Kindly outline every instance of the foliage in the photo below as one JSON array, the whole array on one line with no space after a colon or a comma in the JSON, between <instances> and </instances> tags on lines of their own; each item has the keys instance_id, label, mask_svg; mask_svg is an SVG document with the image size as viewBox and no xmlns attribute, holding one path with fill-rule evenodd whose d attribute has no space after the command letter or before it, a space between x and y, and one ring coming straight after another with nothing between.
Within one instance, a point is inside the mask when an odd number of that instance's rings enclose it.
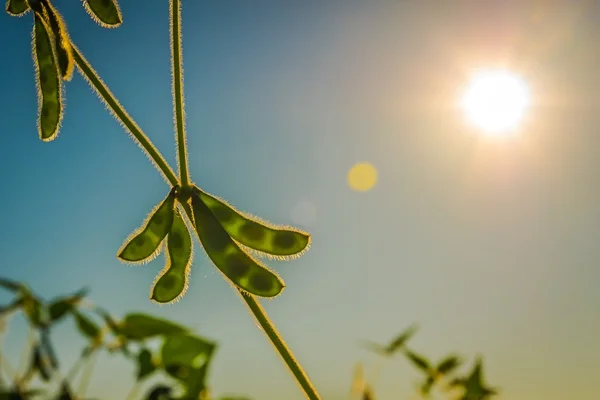
<instances>
[{"instance_id":1,"label":"foliage","mask_svg":"<svg viewBox=\"0 0 600 400\"><path fill-rule=\"evenodd\" d=\"M57 139L64 112L63 101L64 86L71 78L75 66L108 108L146 153L165 178L170 187L165 199L152 210L140 228L130 235L117 254L120 260L131 263L146 263L166 249L166 266L155 280L150 295L151 300L158 303L171 303L178 300L186 293L193 255L193 244L189 228L194 232L211 260L241 296L309 398L317 400L319 396L306 375L254 296L271 298L281 294L285 286L282 279L253 255L261 255L282 259L299 256L310 247L310 234L294 228L273 225L241 212L220 199L205 192L190 180L186 142L183 84L183 69L180 0L169 0L172 79L175 129L179 169L179 177L174 173L161 154L121 105L71 40L65 21L50 0L7 0L6 12L12 16L23 16L31 11L33 15L33 39L32 46L38 95L38 133L43 142ZM84 0L83 5L88 14L102 27L114 28L122 24L122 16L117 0ZM96 344L102 341L101 331L84 315L69 309L76 320L78 328ZM36 327L48 323L40 313L39 303L31 296L24 305ZM189 373L204 374L203 370L199 367ZM149 356L145 353L142 358L147 361Z\"/></svg>"},{"instance_id":2,"label":"foliage","mask_svg":"<svg viewBox=\"0 0 600 400\"><path fill-rule=\"evenodd\" d=\"M455 354L449 354L437 363L434 363L423 356L409 349L406 344L416 331L417 326L413 325L400 334L387 345L383 346L369 342L362 346L370 351L384 357L392 357L401 353L424 377L422 381L417 384L418 394L424 398L428 398L435 386L455 400L487 400L497 394L498 390L487 386L483 382L481 357L477 357L471 372L466 375L458 375L457 370L463 363L463 359ZM355 374L353 385L353 392L361 396L363 400L375 400L373 389L364 379L362 372L362 366L359 366Z\"/></svg>"},{"instance_id":3,"label":"foliage","mask_svg":"<svg viewBox=\"0 0 600 400\"><path fill-rule=\"evenodd\" d=\"M93 363L93 354L103 351L119 355L133 364L137 374L132 376L137 386L159 372L170 378L156 385L149 390L143 399L185 400L208 399L207 375L217 347L215 342L193 333L186 327L175 322L141 313L130 313L118 319L100 307L94 306L87 300L87 289L82 289L72 294L54 298L46 301L22 283L0 278L0 286L13 293L13 300L0 308L0 320L6 320L11 314L22 312L31 330L30 351L25 350L25 354L31 354L26 370L21 374L15 373L9 386L0 386L0 399L36 399L40 397L65 400L84 399L84 393L77 393L73 390L74 376L84 365ZM69 317L72 321L72 325L87 342L78 360L66 376L62 376L60 370L61 363L55 351L52 339L52 328L59 322ZM39 378L45 387L30 387L34 378ZM149 340L158 340L158 350L150 350ZM7 369L8 361L0 351L1 364ZM50 392L50 387L58 387L58 392Z\"/></svg>"},{"instance_id":4,"label":"foliage","mask_svg":"<svg viewBox=\"0 0 600 400\"><path fill-rule=\"evenodd\" d=\"M120 261L132 263L146 263L166 249L165 267L154 282L150 297L156 303L174 303L186 293L193 257L193 232L213 263L241 296L309 399L318 400L320 396L266 314L256 297L272 298L281 294L285 287L284 281L255 256L264 256L281 260L299 257L310 247L310 234L291 227L273 225L236 209L225 201L204 191L189 178L186 142L180 0L169 0L174 127L177 147L179 172L178 177L161 154L122 106L73 42L63 18L50 0L7 0L6 10L9 15L21 17L31 12L33 16L33 34L32 51L38 95L38 133L41 140L49 141L57 139L64 112L64 90L76 68L123 127L140 146L169 185L166 196L148 215L145 221L125 241L117 254ZM46 383L58 380L60 392L48 395L64 400L82 398L73 392L71 378L59 375L59 361L52 345L51 334L53 324L70 317L76 328L88 343L81 355L80 363L88 363L100 350L118 353L137 365L136 381L140 382L161 371L173 381L153 387L146 399L185 400L208 398L206 378L217 344L192 333L182 325L143 314L129 314L118 320L99 307L83 308L87 290L45 301L22 283L1 279L0 286L14 294L14 299L0 310L2 316L19 311L24 314L34 335L30 365L26 372L0 393L0 398L26 399L45 394L38 388L30 388L28 384L36 375ZM416 328L411 327L386 346L368 344L369 348L388 358L401 352L426 376L420 391L426 396L433 386L449 378L462 361L453 354L434 364L406 347ZM482 400L496 393L482 383L482 367L479 358L469 376L451 378L447 386L463 388L462 400ZM92 19L105 28L116 28L122 24L121 10L116 0L83 0L83 6ZM161 340L160 351L154 352L146 345L149 339ZM365 386L361 392L363 399L375 399L371 389Z\"/></svg>"}]
</instances>

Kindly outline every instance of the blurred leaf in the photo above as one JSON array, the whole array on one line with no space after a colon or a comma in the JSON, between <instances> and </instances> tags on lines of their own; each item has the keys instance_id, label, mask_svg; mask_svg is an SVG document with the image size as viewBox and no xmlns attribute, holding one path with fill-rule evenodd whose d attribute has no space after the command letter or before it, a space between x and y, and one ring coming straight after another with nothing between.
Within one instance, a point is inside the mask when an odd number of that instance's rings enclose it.
<instances>
[{"instance_id":1,"label":"blurred leaf","mask_svg":"<svg viewBox=\"0 0 600 400\"><path fill-rule=\"evenodd\" d=\"M6 10L9 15L14 16L21 16L25 14L30 9L28 4L26 0L8 0L6 6Z\"/></svg>"},{"instance_id":2,"label":"blurred leaf","mask_svg":"<svg viewBox=\"0 0 600 400\"><path fill-rule=\"evenodd\" d=\"M383 346L376 343L367 341L363 341L363 347L369 350L385 356L391 356L397 351L401 349L409 339L413 336L417 329L417 325L412 325L403 332L401 333L395 338L387 345Z\"/></svg>"},{"instance_id":3,"label":"blurred leaf","mask_svg":"<svg viewBox=\"0 0 600 400\"><path fill-rule=\"evenodd\" d=\"M47 310L45 304L27 289L25 289L23 295L23 310L27 318L31 323L34 326L38 328L44 327L48 325L48 317Z\"/></svg>"},{"instance_id":4,"label":"blurred leaf","mask_svg":"<svg viewBox=\"0 0 600 400\"><path fill-rule=\"evenodd\" d=\"M210 360L217 345L200 337L190 334L178 334L165 337L161 351L161 358L163 366L176 365L183 365L198 368L208 363Z\"/></svg>"},{"instance_id":5,"label":"blurred leaf","mask_svg":"<svg viewBox=\"0 0 600 400\"><path fill-rule=\"evenodd\" d=\"M172 388L162 384L160 385L154 386L147 396L145 400L170 400L172 399L171 395L172 391Z\"/></svg>"},{"instance_id":6,"label":"blurred leaf","mask_svg":"<svg viewBox=\"0 0 600 400\"><path fill-rule=\"evenodd\" d=\"M157 318L149 315L138 313L133 313L127 315L119 326L120 333L130 340L141 340L160 335L169 335L186 332L189 330L182 326L166 320Z\"/></svg>"},{"instance_id":7,"label":"blurred leaf","mask_svg":"<svg viewBox=\"0 0 600 400\"><path fill-rule=\"evenodd\" d=\"M95 311L98 314L103 318L106 324L114 335L117 336L121 333L121 329L119 325L111 315L106 311L100 308L96 308Z\"/></svg>"},{"instance_id":8,"label":"blurred leaf","mask_svg":"<svg viewBox=\"0 0 600 400\"><path fill-rule=\"evenodd\" d=\"M398 350L413 336L417 329L417 325L412 325L394 339L391 342L386 348L386 352L391 355Z\"/></svg>"},{"instance_id":9,"label":"blurred leaf","mask_svg":"<svg viewBox=\"0 0 600 400\"><path fill-rule=\"evenodd\" d=\"M181 382L184 386L185 392L183 399L203 399L202 394L207 389L205 381L208 369L208 364L206 364L201 367L197 368L181 365L180 365L176 371L172 366L168 368L167 373Z\"/></svg>"},{"instance_id":10,"label":"blurred leaf","mask_svg":"<svg viewBox=\"0 0 600 400\"><path fill-rule=\"evenodd\" d=\"M368 341L361 341L361 346L365 349L381 355L387 355L385 346L383 346L374 342Z\"/></svg>"},{"instance_id":11,"label":"blurred leaf","mask_svg":"<svg viewBox=\"0 0 600 400\"><path fill-rule=\"evenodd\" d=\"M483 384L482 379L482 363L481 358L477 358L476 363L471 373L467 378L463 380L463 386L465 389L465 393L461 400L484 400L489 398L492 396L497 394L497 390L492 388L487 387Z\"/></svg>"},{"instance_id":12,"label":"blurred leaf","mask_svg":"<svg viewBox=\"0 0 600 400\"><path fill-rule=\"evenodd\" d=\"M406 349L404 353L407 357L415 366L428 374L430 373L431 369L430 364L425 358L421 356L416 354L410 350Z\"/></svg>"},{"instance_id":13,"label":"blurred leaf","mask_svg":"<svg viewBox=\"0 0 600 400\"><path fill-rule=\"evenodd\" d=\"M448 356L440 362L436 368L436 371L441 374L447 374L451 372L462 363L462 362L459 357L454 355L449 355L451 356Z\"/></svg>"},{"instance_id":14,"label":"blurred leaf","mask_svg":"<svg viewBox=\"0 0 600 400\"><path fill-rule=\"evenodd\" d=\"M40 332L40 337L41 345L45 352L48 357L50 364L54 369L58 368L58 360L55 352L50 340L49 332L49 328L41 328L39 334Z\"/></svg>"},{"instance_id":15,"label":"blurred leaf","mask_svg":"<svg viewBox=\"0 0 600 400\"><path fill-rule=\"evenodd\" d=\"M428 396L434 383L434 379L432 376L428 376L420 387L420 391L422 395L427 396Z\"/></svg>"},{"instance_id":16,"label":"blurred leaf","mask_svg":"<svg viewBox=\"0 0 600 400\"><path fill-rule=\"evenodd\" d=\"M151 353L147 348L142 348L139 353L137 358L138 360L138 367L137 380L139 381L143 379L151 374L156 370L156 366L153 362Z\"/></svg>"},{"instance_id":17,"label":"blurred leaf","mask_svg":"<svg viewBox=\"0 0 600 400\"><path fill-rule=\"evenodd\" d=\"M49 312L49 317L51 322L55 322L59 320L74 309L81 300L86 296L88 292L88 288L83 288L74 294L69 296L60 297L51 301L48 308Z\"/></svg>"},{"instance_id":18,"label":"blurred leaf","mask_svg":"<svg viewBox=\"0 0 600 400\"><path fill-rule=\"evenodd\" d=\"M70 388L69 387L68 382L64 381L63 382L61 386L60 391L56 399L57 400L75 400L75 396L73 396L73 395Z\"/></svg>"},{"instance_id":19,"label":"blurred leaf","mask_svg":"<svg viewBox=\"0 0 600 400\"><path fill-rule=\"evenodd\" d=\"M24 285L18 282L3 278L0 278L0 286L7 290L14 292L18 292L20 290L24 287Z\"/></svg>"},{"instance_id":20,"label":"blurred leaf","mask_svg":"<svg viewBox=\"0 0 600 400\"><path fill-rule=\"evenodd\" d=\"M20 297L18 297L8 304L3 306L0 306L0 318L3 314L7 314L21 307L24 303L23 299Z\"/></svg>"},{"instance_id":21,"label":"blurred leaf","mask_svg":"<svg viewBox=\"0 0 600 400\"><path fill-rule=\"evenodd\" d=\"M171 376L184 384L186 392L185 398L197 399L206 388L205 384L205 380L208 369L216 344L208 341L200 337L189 334L180 334L166 337L161 350L161 355L162 363L166 372Z\"/></svg>"},{"instance_id":22,"label":"blurred leaf","mask_svg":"<svg viewBox=\"0 0 600 400\"><path fill-rule=\"evenodd\" d=\"M77 327L82 334L92 340L98 340L101 335L101 330L90 318L83 314L77 311L73 311L73 315L75 318Z\"/></svg>"},{"instance_id":23,"label":"blurred leaf","mask_svg":"<svg viewBox=\"0 0 600 400\"><path fill-rule=\"evenodd\" d=\"M51 379L51 374L48 367L47 362L42 351L42 348L40 344L38 344L34 347L33 356L33 367L40 375L42 379L47 382Z\"/></svg>"},{"instance_id":24,"label":"blurred leaf","mask_svg":"<svg viewBox=\"0 0 600 400\"><path fill-rule=\"evenodd\" d=\"M5 390L5 389L0 390L0 400L29 400L45 393L45 391L38 389L29 389L24 391L14 388Z\"/></svg>"}]
</instances>

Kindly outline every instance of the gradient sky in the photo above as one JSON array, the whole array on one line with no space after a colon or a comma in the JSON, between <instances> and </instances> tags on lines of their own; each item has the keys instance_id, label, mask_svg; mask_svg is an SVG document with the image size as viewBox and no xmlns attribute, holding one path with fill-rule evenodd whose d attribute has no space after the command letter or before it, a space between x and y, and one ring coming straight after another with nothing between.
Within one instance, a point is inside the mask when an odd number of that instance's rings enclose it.
<instances>
[{"instance_id":1,"label":"gradient sky","mask_svg":"<svg viewBox=\"0 0 600 400\"><path fill-rule=\"evenodd\" d=\"M325 399L346 399L355 363L364 361L368 377L378 360L359 348L359 338L385 342L414 322L421 326L410 346L436 361L453 350L469 358L483 354L486 379L508 400L598 400L597 374L600 363L600 245L600 97L600 4L595 1L456 1L410 1L260 2L251 6L241 1L183 1L184 67L190 169L195 183L246 211L276 223L298 225L313 234L313 247L303 258L289 263L269 263L288 283L283 295L264 306ZM135 310L159 314L181 322L220 342L210 377L214 394L241 393L259 400L299 400L304 397L239 298L197 246L189 293L176 305L158 306L149 301L149 288L164 262L163 255L144 268L121 265L115 255L125 238L169 191L165 182L77 73L66 87L66 113L58 140L43 144L36 134L36 99L31 52L32 15L20 19L0 15L0 111L0 180L4 188L0 201L3 212L0 275L26 282L47 299L89 285L92 300L119 315ZM68 25L71 37L141 127L175 168L167 0L121 1L125 24L113 31L99 28L76 1L54 0ZM489 141L467 126L456 107L457 95L475 68L501 65L520 73L529 82L534 102L520 134L509 140ZM135 370L117 357L101 356L88 394L110 399L125 398ZM419 375L400 357L385 363L375 389L379 399L409 399ZM370 162L378 169L379 181L369 192L353 192L345 181L348 170L357 162ZM68 364L84 345L68 319L57 328L53 338ZM16 317L7 337L5 353L16 365L24 336L23 323Z\"/></svg>"}]
</instances>

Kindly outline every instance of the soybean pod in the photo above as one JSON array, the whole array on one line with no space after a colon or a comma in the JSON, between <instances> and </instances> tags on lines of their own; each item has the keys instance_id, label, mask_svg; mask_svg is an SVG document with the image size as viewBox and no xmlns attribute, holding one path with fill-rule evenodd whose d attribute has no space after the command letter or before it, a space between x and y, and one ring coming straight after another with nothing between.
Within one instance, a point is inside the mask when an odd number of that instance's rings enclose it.
<instances>
[{"instance_id":1,"label":"soybean pod","mask_svg":"<svg viewBox=\"0 0 600 400\"><path fill-rule=\"evenodd\" d=\"M166 266L154 283L151 293L151 299L159 303L168 303L176 301L184 295L187 289L189 275L192 259L192 241L189 231L178 210L175 210L172 226L166 240L167 240Z\"/></svg>"},{"instance_id":2,"label":"soybean pod","mask_svg":"<svg viewBox=\"0 0 600 400\"><path fill-rule=\"evenodd\" d=\"M56 55L53 47L51 30L41 14L36 10L34 17L34 31L33 56L36 73L36 83L38 90L38 99L39 109L38 126L40 138L44 141L52 141L57 135L62 115L62 91Z\"/></svg>"},{"instance_id":3,"label":"soybean pod","mask_svg":"<svg viewBox=\"0 0 600 400\"><path fill-rule=\"evenodd\" d=\"M6 6L6 10L9 15L14 16L22 16L26 14L30 9L29 4L28 6L27 0L8 0Z\"/></svg>"},{"instance_id":4,"label":"soybean pod","mask_svg":"<svg viewBox=\"0 0 600 400\"><path fill-rule=\"evenodd\" d=\"M281 293L285 286L284 282L275 274L242 250L234 241L204 202L199 191L195 188L192 192L192 204L195 228L201 243L209 257L218 269L236 285L243 290L255 295L263 297L274 297Z\"/></svg>"},{"instance_id":5,"label":"soybean pod","mask_svg":"<svg viewBox=\"0 0 600 400\"><path fill-rule=\"evenodd\" d=\"M291 256L299 256L310 246L310 235L297 229L286 227L277 227L258 220L237 210L226 202L195 187L194 188L202 200L211 211L223 227L232 238L243 245L254 250L279 258L285 258Z\"/></svg>"},{"instance_id":6,"label":"soybean pod","mask_svg":"<svg viewBox=\"0 0 600 400\"><path fill-rule=\"evenodd\" d=\"M143 226L129 238L125 242L118 254L118 256L121 260L135 263L151 261L160 251L159 245L161 244L171 228L173 221L175 194L175 189L173 188L162 202L150 212L149 216Z\"/></svg>"},{"instance_id":7,"label":"soybean pod","mask_svg":"<svg viewBox=\"0 0 600 400\"><path fill-rule=\"evenodd\" d=\"M44 10L44 14L47 22L48 22L53 34L54 44L54 48L56 52L59 70L63 80L69 81L72 77L74 66L73 52L65 24L61 16L48 0L43 0L41 4Z\"/></svg>"},{"instance_id":8,"label":"soybean pod","mask_svg":"<svg viewBox=\"0 0 600 400\"><path fill-rule=\"evenodd\" d=\"M118 27L122 21L121 13L116 0L84 0L84 6L89 15L101 26L107 28L111 28Z\"/></svg>"}]
</instances>

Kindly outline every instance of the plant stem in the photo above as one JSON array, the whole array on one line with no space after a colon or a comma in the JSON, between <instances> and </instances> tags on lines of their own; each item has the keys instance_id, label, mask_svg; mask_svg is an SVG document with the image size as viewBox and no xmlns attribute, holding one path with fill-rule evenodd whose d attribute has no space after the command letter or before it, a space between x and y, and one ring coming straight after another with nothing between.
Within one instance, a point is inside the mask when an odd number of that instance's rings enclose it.
<instances>
[{"instance_id":1,"label":"plant stem","mask_svg":"<svg viewBox=\"0 0 600 400\"><path fill-rule=\"evenodd\" d=\"M236 286L235 289L242 298L272 343L275 348L279 353L283 360L290 370L305 393L308 399L313 400L320 400L320 397L304 370L298 362L270 319L264 309L254 295L245 292ZM193 214L190 205L186 203L181 204L190 221L193 221Z\"/></svg>"},{"instance_id":2,"label":"plant stem","mask_svg":"<svg viewBox=\"0 0 600 400\"><path fill-rule=\"evenodd\" d=\"M173 186L178 184L177 178L163 157L139 127L127 113L74 44L72 44L75 61L80 71L101 98L110 108L114 115L133 136L151 160L162 172L164 176ZM263 308L252 295L246 294L238 288L236 289L248 306L250 310L263 329L307 396L311 400L321 400L319 396L308 377L283 340ZM189 219L193 222L193 214L188 204L182 204ZM179 147L185 147L185 139L183 135L183 141L179 141ZM178 6L179 1L173 0L173 7ZM182 129L184 125L179 125ZM177 7L177 15L179 10Z\"/></svg>"},{"instance_id":3,"label":"plant stem","mask_svg":"<svg viewBox=\"0 0 600 400\"><path fill-rule=\"evenodd\" d=\"M116 118L133 137L162 174L165 179L173 186L178 185L178 179L164 158L161 154L135 122L128 114L88 62L83 56L75 45L71 43L73 50L74 59L78 68L82 75L89 83L96 92L102 101L104 101Z\"/></svg>"},{"instance_id":4,"label":"plant stem","mask_svg":"<svg viewBox=\"0 0 600 400\"><path fill-rule=\"evenodd\" d=\"M182 61L181 30L181 9L180 0L171 0L170 9L170 26L172 63L172 80L174 107L174 115L176 134L176 142L178 150L178 160L181 184L183 188L189 187L189 183L188 163L186 149L185 113L184 106Z\"/></svg>"},{"instance_id":5,"label":"plant stem","mask_svg":"<svg viewBox=\"0 0 600 400\"><path fill-rule=\"evenodd\" d=\"M294 375L297 381L305 393L308 399L313 400L320 400L320 397L304 371L282 338L274 325L270 320L265 311L254 295L248 294L237 288L239 293L271 341L274 346L278 351L286 364Z\"/></svg>"}]
</instances>

